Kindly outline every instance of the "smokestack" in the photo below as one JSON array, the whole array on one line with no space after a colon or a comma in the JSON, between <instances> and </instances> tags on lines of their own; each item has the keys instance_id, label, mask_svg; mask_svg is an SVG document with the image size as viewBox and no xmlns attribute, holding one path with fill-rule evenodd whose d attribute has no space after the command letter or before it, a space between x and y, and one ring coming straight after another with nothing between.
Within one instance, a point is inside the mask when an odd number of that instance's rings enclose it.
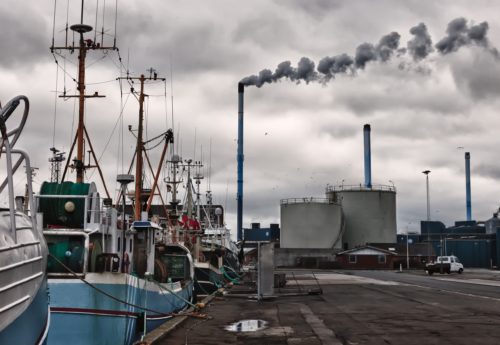
<instances>
[{"instance_id":1,"label":"smokestack","mask_svg":"<svg viewBox=\"0 0 500 345\"><path fill-rule=\"evenodd\" d=\"M240 241L242 240L242 225L243 203L243 163L244 159L243 150L243 118L244 96L244 83L238 83L238 130L237 153L237 240Z\"/></svg>"},{"instance_id":2,"label":"smokestack","mask_svg":"<svg viewBox=\"0 0 500 345\"><path fill-rule=\"evenodd\" d=\"M470 173L470 154L469 152L465 152L465 164L466 184L466 213L467 219L466 217L467 222L472 220L471 213L471 194Z\"/></svg>"},{"instance_id":3,"label":"smokestack","mask_svg":"<svg viewBox=\"0 0 500 345\"><path fill-rule=\"evenodd\" d=\"M372 186L371 175L371 154L370 133L371 129L369 124L365 124L364 127L364 163L365 183L365 187L367 188L371 188Z\"/></svg>"}]
</instances>

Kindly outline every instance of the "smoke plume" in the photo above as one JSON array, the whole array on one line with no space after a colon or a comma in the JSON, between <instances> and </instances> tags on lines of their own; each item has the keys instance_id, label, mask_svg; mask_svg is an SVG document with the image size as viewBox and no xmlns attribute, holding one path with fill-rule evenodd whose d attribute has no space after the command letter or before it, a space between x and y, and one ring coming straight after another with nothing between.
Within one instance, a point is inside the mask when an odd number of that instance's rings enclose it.
<instances>
[{"instance_id":1,"label":"smoke plume","mask_svg":"<svg viewBox=\"0 0 500 345\"><path fill-rule=\"evenodd\" d=\"M424 23L420 23L409 30L413 38L407 42L406 48L399 48L401 35L396 32L392 32L382 37L377 44L367 43L360 44L356 49L354 57L344 53L338 55L325 57L320 60L316 68L314 61L306 57L302 57L295 68L290 61L284 61L279 64L273 73L270 69L265 69L254 75L243 78L240 82L244 85L261 87L265 84L276 82L282 79L287 79L297 83L304 82L308 83L315 81L323 83L329 82L339 74L355 74L357 70L362 70L371 62L379 61L383 63L390 61L393 56L397 58L407 54L416 62L424 60L434 51L431 37ZM447 35L435 45L437 52L443 55L455 52L463 46L476 45L486 49L498 58L500 55L496 48L492 47L487 39L488 23L484 22L469 26L466 19L462 17L453 20L449 23L446 31Z\"/></svg>"},{"instance_id":2,"label":"smoke plume","mask_svg":"<svg viewBox=\"0 0 500 345\"><path fill-rule=\"evenodd\" d=\"M432 40L430 36L424 23L421 23L416 26L411 28L410 33L415 37L408 42L407 47L409 53L415 61L418 61L424 59L434 50L432 46Z\"/></svg>"},{"instance_id":3,"label":"smoke plume","mask_svg":"<svg viewBox=\"0 0 500 345\"><path fill-rule=\"evenodd\" d=\"M456 51L463 46L473 44L487 48L490 46L486 36L488 29L488 22L483 22L479 24L468 27L466 19L462 17L463 18L456 18L448 24L447 32L447 36L440 40L436 45L436 49L443 54L447 54Z\"/></svg>"}]
</instances>

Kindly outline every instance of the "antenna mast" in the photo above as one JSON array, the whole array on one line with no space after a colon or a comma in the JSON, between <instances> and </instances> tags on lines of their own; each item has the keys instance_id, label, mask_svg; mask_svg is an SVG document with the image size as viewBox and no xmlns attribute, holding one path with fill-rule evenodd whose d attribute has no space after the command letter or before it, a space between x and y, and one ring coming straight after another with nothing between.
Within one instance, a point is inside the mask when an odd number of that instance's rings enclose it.
<instances>
[{"instance_id":1,"label":"antenna mast","mask_svg":"<svg viewBox=\"0 0 500 345\"><path fill-rule=\"evenodd\" d=\"M50 150L53 154L51 158L49 158L49 162L51 163L51 182L55 182L58 183L59 181L60 168L61 162L65 160L64 156L65 152L61 152L53 146Z\"/></svg>"},{"instance_id":2,"label":"antenna mast","mask_svg":"<svg viewBox=\"0 0 500 345\"><path fill-rule=\"evenodd\" d=\"M78 46L65 44L64 46L54 46L54 43L50 48L52 53L58 50L66 50L72 52L78 49L78 78L77 85L78 95L62 95L59 97L68 98L79 97L79 110L78 125L75 140L72 145L70 152L70 157L76 143L76 155L70 167L76 170L76 183L84 183L84 173L86 169L97 167L109 199L109 194L104 180L103 175L97 160L85 127L85 98L99 98L104 97L96 92L91 95L85 95L85 64L87 52L91 50L117 50L115 45L107 47L103 46L99 43L95 42L90 39L85 39L83 35L93 30L92 26L83 23L84 0L81 0L81 20L80 24L75 24L70 26L71 30L79 34L79 42ZM85 136L91 149L91 153L95 161L95 165L85 165L84 160L84 138ZM68 160L65 167L62 179L64 181L69 162Z\"/></svg>"},{"instance_id":3,"label":"antenna mast","mask_svg":"<svg viewBox=\"0 0 500 345\"><path fill-rule=\"evenodd\" d=\"M138 77L132 77L130 76L117 78L119 79L136 80L140 81L139 106L139 121L137 134L136 157L135 193L135 197L134 216L136 220L141 220L142 204L141 200L143 192L143 188L142 184L143 180L143 153L145 153L143 137L144 125L143 126L144 118L144 102L146 95L144 91L145 80L160 80L165 81L165 78L158 78L157 73L154 69L151 68L148 70L150 73L149 77L145 77L143 73ZM134 92L132 87L132 92Z\"/></svg>"}]
</instances>

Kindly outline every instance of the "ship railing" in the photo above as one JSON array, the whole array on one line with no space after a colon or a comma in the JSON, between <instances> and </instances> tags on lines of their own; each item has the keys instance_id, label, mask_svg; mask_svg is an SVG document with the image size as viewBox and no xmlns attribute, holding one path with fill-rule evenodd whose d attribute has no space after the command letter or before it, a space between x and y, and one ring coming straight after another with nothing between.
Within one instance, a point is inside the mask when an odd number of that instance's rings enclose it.
<instances>
[{"instance_id":1,"label":"ship railing","mask_svg":"<svg viewBox=\"0 0 500 345\"><path fill-rule=\"evenodd\" d=\"M396 192L396 189L394 185L384 185L380 184L376 185L372 185L371 187L368 187L363 184L355 185L347 185L341 184L343 185L327 185L326 190L327 194L329 192L353 191L385 191Z\"/></svg>"},{"instance_id":2,"label":"ship railing","mask_svg":"<svg viewBox=\"0 0 500 345\"><path fill-rule=\"evenodd\" d=\"M23 211L30 217L33 229L37 228L36 212L34 212L35 203L33 198L32 179L32 169L29 156L25 151L18 149L13 149L7 141L0 148L0 155L5 154L7 158L6 167L7 175L0 185L0 193L2 193L7 186L7 190L10 213L9 215L10 219L11 235L13 240L17 243L17 229L14 209L16 211L14 192L14 176L18 168L24 163L25 167L26 186L28 197L27 203L30 210L24 210L20 209L19 211ZM19 155L18 160L13 164L12 159L12 155Z\"/></svg>"}]
</instances>

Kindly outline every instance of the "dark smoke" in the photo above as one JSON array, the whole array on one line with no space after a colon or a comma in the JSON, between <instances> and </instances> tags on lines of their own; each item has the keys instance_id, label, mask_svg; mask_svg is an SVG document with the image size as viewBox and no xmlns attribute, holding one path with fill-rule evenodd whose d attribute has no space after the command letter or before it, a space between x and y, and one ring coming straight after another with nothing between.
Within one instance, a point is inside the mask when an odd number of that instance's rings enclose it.
<instances>
[{"instance_id":1,"label":"dark smoke","mask_svg":"<svg viewBox=\"0 0 500 345\"><path fill-rule=\"evenodd\" d=\"M317 79L317 74L315 71L315 63L308 58L306 57L302 57L298 64L297 72L295 77L296 79L295 80L299 82L302 80L306 81L306 83L308 83Z\"/></svg>"},{"instance_id":2,"label":"dark smoke","mask_svg":"<svg viewBox=\"0 0 500 345\"><path fill-rule=\"evenodd\" d=\"M299 62L297 68L292 67L290 61L281 62L277 67L274 73L270 69L265 69L259 72L259 75L253 75L242 79L240 82L246 86L253 85L261 88L265 84L275 82L283 78L287 78L291 80L299 83L304 80L307 83L318 79L318 74L315 70L315 63L307 57L303 57Z\"/></svg>"},{"instance_id":3,"label":"dark smoke","mask_svg":"<svg viewBox=\"0 0 500 345\"><path fill-rule=\"evenodd\" d=\"M375 48L372 44L368 43L364 43L360 45L356 48L355 63L356 68L360 68L363 69L368 62L373 61L377 59L377 54Z\"/></svg>"},{"instance_id":4,"label":"dark smoke","mask_svg":"<svg viewBox=\"0 0 500 345\"><path fill-rule=\"evenodd\" d=\"M357 47L354 58L345 53L338 55L325 57L319 61L316 69L313 61L306 57L301 58L296 67L293 67L290 61L281 62L277 67L274 73L268 69L261 70L258 75L254 75L244 78L239 82L247 86L253 85L259 87L285 78L298 83L303 81L307 83L314 81L325 83L335 78L337 74L355 74L357 70L364 69L368 63L376 61L387 62L395 55L397 58L407 53L417 62L426 59L434 50L431 37L424 22L409 29L414 38L407 42L407 48L399 48L400 34L396 32L392 32L382 37L376 45L369 43L362 43ZM466 18L456 18L449 23L446 31L447 35L435 45L436 50L443 55L457 51L461 46L476 45L485 48L498 58L499 54L495 48L491 47L487 38L488 23L484 22L469 27ZM405 63L399 64L404 67Z\"/></svg>"},{"instance_id":5,"label":"dark smoke","mask_svg":"<svg viewBox=\"0 0 500 345\"><path fill-rule=\"evenodd\" d=\"M397 51L399 45L400 35L396 31L382 37L379 42L376 48L380 60L384 62L389 60L394 52Z\"/></svg>"},{"instance_id":6,"label":"dark smoke","mask_svg":"<svg viewBox=\"0 0 500 345\"><path fill-rule=\"evenodd\" d=\"M448 35L445 37L436 44L436 49L443 54L447 54L456 51L463 46L473 44L487 48L489 48L489 42L486 36L489 27L487 22L483 22L479 24L469 27L465 18L457 18L450 22L446 31ZM492 48L491 51L496 52L496 48Z\"/></svg>"},{"instance_id":7,"label":"dark smoke","mask_svg":"<svg viewBox=\"0 0 500 345\"><path fill-rule=\"evenodd\" d=\"M351 70L354 63L354 61L352 57L344 53L340 55L332 57L326 57L321 60L318 65L317 70L324 75L325 80L328 81L332 78L334 78L335 74L346 73Z\"/></svg>"},{"instance_id":8,"label":"dark smoke","mask_svg":"<svg viewBox=\"0 0 500 345\"><path fill-rule=\"evenodd\" d=\"M399 44L400 36L397 32L393 32L389 34L382 37L376 47L369 43L364 43L358 46L356 50L355 62L355 66L358 68L363 69L369 61L374 61L379 60L384 62L388 61L392 57L393 53L397 51Z\"/></svg>"},{"instance_id":9,"label":"dark smoke","mask_svg":"<svg viewBox=\"0 0 500 345\"><path fill-rule=\"evenodd\" d=\"M416 26L411 28L410 33L415 37L407 43L408 51L415 61L418 61L424 59L434 50L432 46L432 40L430 36L424 23L421 23Z\"/></svg>"}]
</instances>

